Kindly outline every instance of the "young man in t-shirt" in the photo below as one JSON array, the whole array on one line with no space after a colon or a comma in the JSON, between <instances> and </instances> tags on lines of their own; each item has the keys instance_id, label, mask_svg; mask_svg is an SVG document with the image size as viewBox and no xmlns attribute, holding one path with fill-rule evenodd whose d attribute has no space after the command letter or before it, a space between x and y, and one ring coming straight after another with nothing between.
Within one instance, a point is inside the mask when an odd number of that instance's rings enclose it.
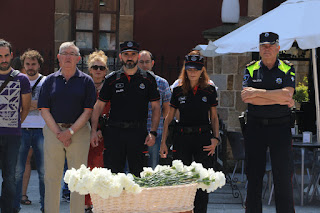
<instances>
[{"instance_id":1,"label":"young man in t-shirt","mask_svg":"<svg viewBox=\"0 0 320 213\"><path fill-rule=\"evenodd\" d=\"M17 158L19 152L21 133L21 124L25 119L29 111L31 100L31 92L29 80L26 75L20 73L14 76L15 71L11 68L11 63L13 56L11 45L10 43L0 38L0 114L0 156L2 163L2 179L3 177L2 190L1 205L1 212L14 212L14 201L16 190L15 173ZM10 78L10 81L6 80Z\"/></svg>"},{"instance_id":2,"label":"young man in t-shirt","mask_svg":"<svg viewBox=\"0 0 320 213\"><path fill-rule=\"evenodd\" d=\"M28 50L20 58L30 82L30 86L32 93L32 98L30 111L22 126L22 135L20 148L16 168L16 186L17 184L15 202L14 206L16 210L20 210L20 204L30 205L31 203L26 193L29 179L30 177L30 170L27 175L23 175L26 170L31 168L26 168L26 161L30 163L30 159L33 153L35 160L39 178L39 184L41 211L44 212L44 196L45 192L44 181L44 166L43 145L44 139L42 131L45 124L45 122L37 108L38 99L41 87L45 79L45 76L41 75L39 71L44 61L43 58L37 50Z\"/></svg>"}]
</instances>

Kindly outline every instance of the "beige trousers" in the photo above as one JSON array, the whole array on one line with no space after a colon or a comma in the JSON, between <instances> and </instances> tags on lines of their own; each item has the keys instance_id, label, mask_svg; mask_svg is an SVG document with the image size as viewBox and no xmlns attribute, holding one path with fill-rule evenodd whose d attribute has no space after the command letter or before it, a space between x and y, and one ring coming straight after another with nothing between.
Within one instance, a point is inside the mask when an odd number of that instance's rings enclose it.
<instances>
[{"instance_id":1,"label":"beige trousers","mask_svg":"<svg viewBox=\"0 0 320 213\"><path fill-rule=\"evenodd\" d=\"M63 174L65 159L67 157L68 168L71 169L72 168L79 169L82 164L87 165L87 161L90 143L90 126L88 121L81 129L72 136L72 142L69 147L64 147L63 143L58 140L53 132L46 125L43 129L44 141L44 157L45 175L44 179L45 185L45 201L44 205L46 213L59 213L60 203L60 199L61 181ZM72 192L70 199L70 213L80 213L84 212L84 205L85 199L84 195L80 195L76 192Z\"/></svg>"}]
</instances>

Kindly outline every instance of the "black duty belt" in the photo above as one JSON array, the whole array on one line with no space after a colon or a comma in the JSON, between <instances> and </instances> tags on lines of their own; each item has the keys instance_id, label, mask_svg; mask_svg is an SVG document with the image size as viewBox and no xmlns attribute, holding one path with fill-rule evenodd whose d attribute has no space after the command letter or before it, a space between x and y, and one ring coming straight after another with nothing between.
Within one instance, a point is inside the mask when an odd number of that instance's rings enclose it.
<instances>
[{"instance_id":1,"label":"black duty belt","mask_svg":"<svg viewBox=\"0 0 320 213\"><path fill-rule=\"evenodd\" d=\"M179 132L179 133L184 134L199 134L208 132L212 130L211 126L209 125L200 125L198 126L179 126L177 127Z\"/></svg>"},{"instance_id":2,"label":"black duty belt","mask_svg":"<svg viewBox=\"0 0 320 213\"><path fill-rule=\"evenodd\" d=\"M255 123L265 126L281 125L284 124L290 124L291 119L290 116L281 117L277 118L260 118L256 117L248 116L248 121L252 120Z\"/></svg>"},{"instance_id":3,"label":"black duty belt","mask_svg":"<svg viewBox=\"0 0 320 213\"><path fill-rule=\"evenodd\" d=\"M122 128L146 128L146 122L138 121L116 121L108 120L107 123L107 125L111 127Z\"/></svg>"}]
</instances>

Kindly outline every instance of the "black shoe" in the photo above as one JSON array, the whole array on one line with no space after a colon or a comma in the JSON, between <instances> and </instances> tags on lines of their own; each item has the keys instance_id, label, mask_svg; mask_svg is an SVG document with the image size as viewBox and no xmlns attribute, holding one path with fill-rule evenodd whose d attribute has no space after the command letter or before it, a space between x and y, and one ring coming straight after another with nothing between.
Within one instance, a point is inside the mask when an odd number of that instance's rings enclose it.
<instances>
[{"instance_id":1,"label":"black shoe","mask_svg":"<svg viewBox=\"0 0 320 213\"><path fill-rule=\"evenodd\" d=\"M85 213L93 213L92 208L93 207L89 207L85 209Z\"/></svg>"},{"instance_id":2,"label":"black shoe","mask_svg":"<svg viewBox=\"0 0 320 213\"><path fill-rule=\"evenodd\" d=\"M62 195L61 201L70 203L70 195L68 194L64 194L66 195Z\"/></svg>"}]
</instances>

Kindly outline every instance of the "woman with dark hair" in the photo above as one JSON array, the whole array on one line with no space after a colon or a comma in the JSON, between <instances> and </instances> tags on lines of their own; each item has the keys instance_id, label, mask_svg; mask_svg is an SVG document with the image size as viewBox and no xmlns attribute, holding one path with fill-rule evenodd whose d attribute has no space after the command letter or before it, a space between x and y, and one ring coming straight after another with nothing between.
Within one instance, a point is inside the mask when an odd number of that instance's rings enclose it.
<instances>
[{"instance_id":1,"label":"woman with dark hair","mask_svg":"<svg viewBox=\"0 0 320 213\"><path fill-rule=\"evenodd\" d=\"M202 163L203 167L208 168L213 166L212 156L215 152L215 148L219 141L219 126L216 106L218 105L216 88L208 83L209 79L208 75L204 66L204 60L198 51L191 51L185 58L185 62L180 75L180 85L174 88L170 104L170 110L165 120L161 145L160 152L162 158L166 158L168 151L166 143L168 130L168 126L173 119L177 109L180 113L180 116L177 131L177 136L175 137L173 147L175 151L173 157L182 161L186 165L190 165L194 161L198 163ZM200 189L197 192L194 205L195 205L194 212L197 213L203 213L207 212L208 194Z\"/></svg>"}]
</instances>

